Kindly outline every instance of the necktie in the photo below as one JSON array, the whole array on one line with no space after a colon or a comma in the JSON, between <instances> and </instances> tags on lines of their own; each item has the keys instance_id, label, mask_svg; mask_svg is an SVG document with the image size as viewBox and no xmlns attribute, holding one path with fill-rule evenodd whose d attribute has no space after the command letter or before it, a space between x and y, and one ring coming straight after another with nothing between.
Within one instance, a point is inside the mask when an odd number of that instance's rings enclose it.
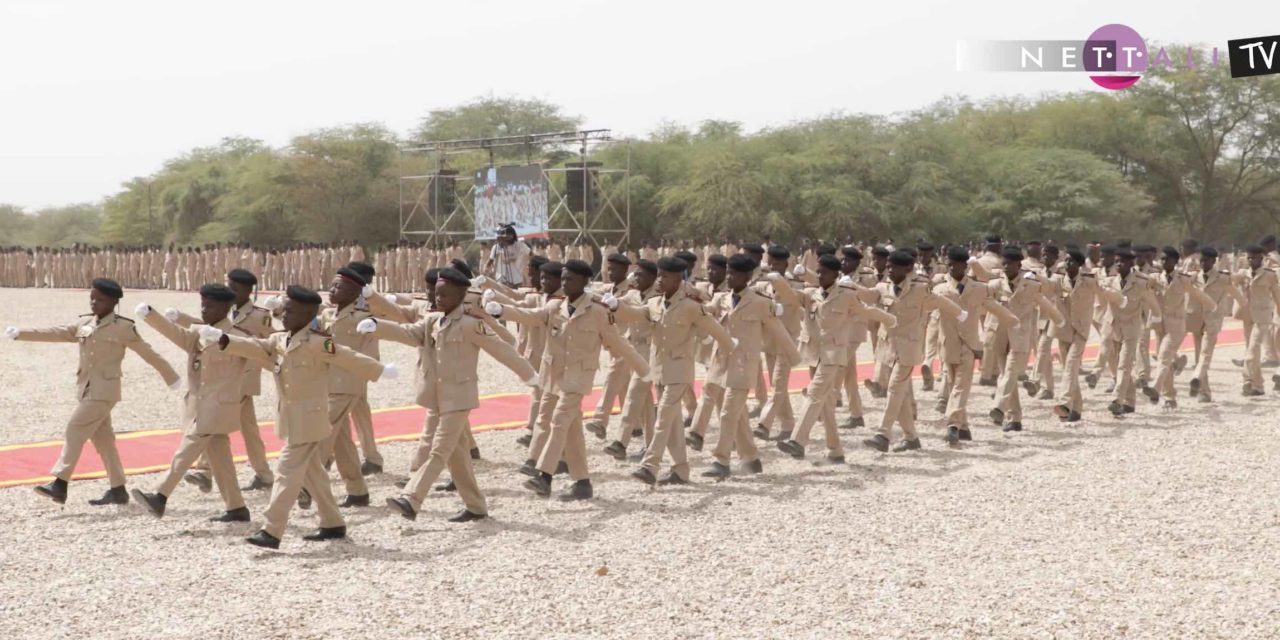
<instances>
[{"instance_id":1,"label":"necktie","mask_svg":"<svg viewBox=\"0 0 1280 640\"><path fill-rule=\"evenodd\" d=\"M664 309L669 309L671 304L671 303L670 299L664 299L663 303L664 305Z\"/></svg>"},{"instance_id":2,"label":"necktie","mask_svg":"<svg viewBox=\"0 0 1280 640\"><path fill-rule=\"evenodd\" d=\"M826 290L822 290L822 297L824 300L828 299L829 295L830 295L830 291Z\"/></svg>"},{"instance_id":3,"label":"necktie","mask_svg":"<svg viewBox=\"0 0 1280 640\"><path fill-rule=\"evenodd\" d=\"M957 285L958 293L963 294L965 286L963 282L958 282Z\"/></svg>"},{"instance_id":4,"label":"necktie","mask_svg":"<svg viewBox=\"0 0 1280 640\"><path fill-rule=\"evenodd\" d=\"M232 317L233 321L238 318L238 308L233 308L232 311Z\"/></svg>"},{"instance_id":5,"label":"necktie","mask_svg":"<svg viewBox=\"0 0 1280 640\"><path fill-rule=\"evenodd\" d=\"M733 294L732 297L732 303L735 308L739 303L741 299L741 296L737 294Z\"/></svg>"},{"instance_id":6,"label":"necktie","mask_svg":"<svg viewBox=\"0 0 1280 640\"><path fill-rule=\"evenodd\" d=\"M576 308L574 305L570 304L568 307L569 311L569 315L572 316L575 312Z\"/></svg>"},{"instance_id":7,"label":"necktie","mask_svg":"<svg viewBox=\"0 0 1280 640\"><path fill-rule=\"evenodd\" d=\"M901 293L901 286L899 285L894 285L894 288L893 286L895 296L899 296Z\"/></svg>"}]
</instances>

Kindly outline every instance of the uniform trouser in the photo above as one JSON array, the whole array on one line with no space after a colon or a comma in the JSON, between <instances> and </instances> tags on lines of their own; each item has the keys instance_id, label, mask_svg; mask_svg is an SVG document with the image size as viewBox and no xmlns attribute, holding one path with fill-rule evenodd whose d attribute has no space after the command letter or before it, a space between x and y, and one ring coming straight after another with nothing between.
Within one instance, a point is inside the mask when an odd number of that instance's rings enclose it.
<instances>
[{"instance_id":1,"label":"uniform trouser","mask_svg":"<svg viewBox=\"0 0 1280 640\"><path fill-rule=\"evenodd\" d=\"M1265 338L1266 360L1271 361L1280 360L1280 355L1278 355L1278 343L1280 343L1280 326L1276 326L1271 332L1267 334Z\"/></svg>"},{"instance_id":2,"label":"uniform trouser","mask_svg":"<svg viewBox=\"0 0 1280 640\"><path fill-rule=\"evenodd\" d=\"M681 399L687 416L692 417L696 410L697 406L697 397L692 384L690 384L687 388Z\"/></svg>"},{"instance_id":3,"label":"uniform trouser","mask_svg":"<svg viewBox=\"0 0 1280 640\"><path fill-rule=\"evenodd\" d=\"M587 464L581 405L583 397L581 393L562 391L558 393L544 392L540 405L540 417L532 439L531 450L541 452L537 459L537 469L543 473L552 474L562 459L566 462L571 479L575 481L589 478Z\"/></svg>"},{"instance_id":4,"label":"uniform trouser","mask_svg":"<svg viewBox=\"0 0 1280 640\"><path fill-rule=\"evenodd\" d=\"M224 434L207 434L189 433L184 435L178 449L174 455L168 472L158 487L158 492L167 497L171 495L181 481L186 472L198 458L207 459L211 467L211 473L227 510L231 511L245 506L238 484L228 436Z\"/></svg>"},{"instance_id":5,"label":"uniform trouser","mask_svg":"<svg viewBox=\"0 0 1280 640\"><path fill-rule=\"evenodd\" d=\"M1174 379L1175 363L1182 340L1186 336L1185 319L1165 317L1158 331L1159 341L1157 351L1158 366L1155 387L1157 392L1169 399L1176 399L1176 391Z\"/></svg>"},{"instance_id":6,"label":"uniform trouser","mask_svg":"<svg viewBox=\"0 0 1280 640\"><path fill-rule=\"evenodd\" d=\"M672 459L671 470L683 479L688 479L689 475L685 438L682 427L681 410L682 398L689 383L674 383L662 385L657 403L656 420L653 437L648 443L642 466L655 474L658 472L664 456L664 451L669 452Z\"/></svg>"},{"instance_id":7,"label":"uniform trouser","mask_svg":"<svg viewBox=\"0 0 1280 640\"><path fill-rule=\"evenodd\" d=\"M468 409L440 414L438 419L429 421L424 439L431 441L425 463L414 471L402 494L417 510L433 484L442 472L447 467L467 511L477 514L487 514L487 504L475 478L466 437L470 433Z\"/></svg>"},{"instance_id":8,"label":"uniform trouser","mask_svg":"<svg viewBox=\"0 0 1280 640\"><path fill-rule=\"evenodd\" d=\"M1215 350L1219 332L1221 328L1219 323L1202 323L1193 335L1199 346L1200 355L1198 363L1196 376L1200 383L1200 393L1211 397L1209 374L1213 354Z\"/></svg>"},{"instance_id":9,"label":"uniform trouser","mask_svg":"<svg viewBox=\"0 0 1280 640\"><path fill-rule=\"evenodd\" d=\"M323 446L331 452L340 476L344 482L348 495L368 495L368 488L361 473L359 453L352 439L348 416L361 396L352 394L330 394L328 398L330 433Z\"/></svg>"},{"instance_id":10,"label":"uniform trouser","mask_svg":"<svg viewBox=\"0 0 1280 640\"><path fill-rule=\"evenodd\" d=\"M764 373L764 366L761 359L757 358L756 363L756 381L754 391L754 396L758 405L762 407L767 400L768 394L766 380Z\"/></svg>"},{"instance_id":11,"label":"uniform trouser","mask_svg":"<svg viewBox=\"0 0 1280 640\"><path fill-rule=\"evenodd\" d=\"M1113 335L1112 340L1115 344L1112 345L1117 362L1117 382L1114 400L1122 405L1135 406L1136 402L1136 387L1134 377L1134 368L1140 337L1124 338Z\"/></svg>"},{"instance_id":12,"label":"uniform trouser","mask_svg":"<svg viewBox=\"0 0 1280 640\"><path fill-rule=\"evenodd\" d=\"M1245 334L1247 338L1247 350L1246 365L1243 372L1243 380L1253 389L1259 391L1263 390L1261 366L1262 356L1265 350L1266 336L1273 332L1271 324L1254 323L1246 321L1244 325Z\"/></svg>"},{"instance_id":13,"label":"uniform trouser","mask_svg":"<svg viewBox=\"0 0 1280 640\"><path fill-rule=\"evenodd\" d=\"M944 361L942 365L943 382L942 397L946 399L945 417L947 426L953 426L965 428L969 426L967 410L967 405L972 385L975 361L975 354L969 349L961 346L959 358L957 362Z\"/></svg>"},{"instance_id":14,"label":"uniform trouser","mask_svg":"<svg viewBox=\"0 0 1280 640\"><path fill-rule=\"evenodd\" d=\"M74 411L65 429L64 442L59 458L50 473L63 481L70 481L86 442L92 442L104 466L111 488L125 485L125 473L115 443L115 438L111 421L111 413L116 401L105 401L82 399Z\"/></svg>"},{"instance_id":15,"label":"uniform trouser","mask_svg":"<svg viewBox=\"0 0 1280 640\"><path fill-rule=\"evenodd\" d=\"M1035 355L1035 367L1030 378L1051 394L1054 392L1054 380L1052 348L1054 339L1052 327L1041 329L1036 346Z\"/></svg>"},{"instance_id":16,"label":"uniform trouser","mask_svg":"<svg viewBox=\"0 0 1280 640\"><path fill-rule=\"evenodd\" d=\"M243 396L240 405L240 429L245 448L248 461L256 476L264 482L270 483L274 480L274 475L268 462L264 443L262 439L259 425L256 418L253 396ZM202 454L191 468L198 471L210 471L210 465L206 456Z\"/></svg>"},{"instance_id":17,"label":"uniform trouser","mask_svg":"<svg viewBox=\"0 0 1280 640\"><path fill-rule=\"evenodd\" d=\"M606 369L602 395L595 408L593 421L605 425L606 431L610 420L614 404L624 405L632 376L631 367L624 361L611 361L606 364Z\"/></svg>"},{"instance_id":18,"label":"uniform trouser","mask_svg":"<svg viewBox=\"0 0 1280 640\"><path fill-rule=\"evenodd\" d=\"M531 400L530 405L526 428L531 431L535 428L539 411L539 406L542 394L541 385L533 387L530 391L530 396ZM607 424L607 416L604 420ZM599 415L599 410L596 414Z\"/></svg>"},{"instance_id":19,"label":"uniform trouser","mask_svg":"<svg viewBox=\"0 0 1280 640\"><path fill-rule=\"evenodd\" d=\"M430 453L434 436L439 424L439 414L433 409L428 408L425 413L424 426L418 441L418 445L410 462L409 471L411 475L419 469L426 461Z\"/></svg>"},{"instance_id":20,"label":"uniform trouser","mask_svg":"<svg viewBox=\"0 0 1280 640\"><path fill-rule=\"evenodd\" d=\"M1066 341L1059 341L1060 350L1065 347L1067 356L1066 365L1066 380L1067 388L1066 403L1069 410L1079 413L1083 413L1083 403L1080 376L1081 367L1088 336L1083 334L1073 333L1068 347Z\"/></svg>"},{"instance_id":21,"label":"uniform trouser","mask_svg":"<svg viewBox=\"0 0 1280 640\"><path fill-rule=\"evenodd\" d=\"M981 364L980 374L982 379L993 380L999 377L1006 362L1005 354L1009 349L1008 332L999 329L987 330L983 343L984 357Z\"/></svg>"},{"instance_id":22,"label":"uniform trouser","mask_svg":"<svg viewBox=\"0 0 1280 640\"><path fill-rule=\"evenodd\" d=\"M289 514L301 490L305 488L311 497L316 508L321 529L344 526L345 522L339 510L329 484L329 478L323 467L321 457L322 441L316 441L298 444L287 444L281 452L277 465L277 479L273 486L272 493L264 518L263 530L278 539L282 537L288 522Z\"/></svg>"},{"instance_id":23,"label":"uniform trouser","mask_svg":"<svg viewBox=\"0 0 1280 640\"><path fill-rule=\"evenodd\" d=\"M1144 320L1144 327L1141 333L1138 344L1138 351L1136 367L1138 377L1144 380L1149 380L1151 377L1151 353L1150 344L1152 336L1152 329L1146 326Z\"/></svg>"},{"instance_id":24,"label":"uniform trouser","mask_svg":"<svg viewBox=\"0 0 1280 640\"><path fill-rule=\"evenodd\" d=\"M775 419L780 423L780 431L785 432L793 432L796 423L789 392L790 362L785 358L780 358L775 354L766 354L766 362L771 373L771 383L772 387L768 401L762 410L760 423L770 430Z\"/></svg>"},{"instance_id":25,"label":"uniform trouser","mask_svg":"<svg viewBox=\"0 0 1280 640\"><path fill-rule=\"evenodd\" d=\"M1019 377L1025 370L1029 355L1028 351L1011 349L1004 358L1003 372L998 382L997 407L1004 413L1006 420L1013 422L1021 421L1022 415L1021 410Z\"/></svg>"},{"instance_id":26,"label":"uniform trouser","mask_svg":"<svg viewBox=\"0 0 1280 640\"><path fill-rule=\"evenodd\" d=\"M933 312L929 316L926 329L924 365L931 366L934 361L937 357L940 340L939 329L939 321L940 316L937 312Z\"/></svg>"},{"instance_id":27,"label":"uniform trouser","mask_svg":"<svg viewBox=\"0 0 1280 640\"><path fill-rule=\"evenodd\" d=\"M835 395L839 385L844 382L846 365L844 362L830 364L819 362L814 375L807 388L805 409L791 439L803 446L807 444L812 426L820 419L824 428L826 444L830 456L842 456L843 452L835 419Z\"/></svg>"},{"instance_id":28,"label":"uniform trouser","mask_svg":"<svg viewBox=\"0 0 1280 640\"><path fill-rule=\"evenodd\" d=\"M864 410L858 386L858 365L857 354L860 343L854 342L849 344L851 356L845 370L844 386L847 399L847 408L850 418L863 417Z\"/></svg>"},{"instance_id":29,"label":"uniform trouser","mask_svg":"<svg viewBox=\"0 0 1280 640\"><path fill-rule=\"evenodd\" d=\"M879 434L890 439L894 422L900 423L906 440L917 440L918 436L915 427L915 419L913 405L913 392L911 381L913 365L909 365L900 360L895 360L889 367L891 372L887 392L887 404L883 415Z\"/></svg>"},{"instance_id":30,"label":"uniform trouser","mask_svg":"<svg viewBox=\"0 0 1280 640\"><path fill-rule=\"evenodd\" d=\"M715 460L728 467L732 451L737 450L740 462L751 462L758 459L759 455L747 417L747 397L749 389L728 388L727 390L715 385L716 393L724 398L720 417L720 427L716 445L712 454ZM709 385L703 387L703 400L707 397L713 387Z\"/></svg>"},{"instance_id":31,"label":"uniform trouser","mask_svg":"<svg viewBox=\"0 0 1280 640\"><path fill-rule=\"evenodd\" d=\"M381 466L384 461L378 449L373 424L370 406L368 400L367 394L361 394L357 399L350 413L350 418L355 430L360 447L366 460L374 464Z\"/></svg>"},{"instance_id":32,"label":"uniform trouser","mask_svg":"<svg viewBox=\"0 0 1280 640\"><path fill-rule=\"evenodd\" d=\"M702 395L695 410L692 427L692 432L702 436L706 434L712 414L722 414L725 389L719 385L711 382L703 382ZM724 433L727 427L722 421L720 428L720 438L724 439ZM742 389L744 406L749 389Z\"/></svg>"},{"instance_id":33,"label":"uniform trouser","mask_svg":"<svg viewBox=\"0 0 1280 640\"><path fill-rule=\"evenodd\" d=\"M637 428L641 428L645 435L646 444L652 439L654 416L655 411L652 391L652 383L639 376L632 376L623 409L620 429L621 433L618 439L624 446L630 443L633 431Z\"/></svg>"}]
</instances>

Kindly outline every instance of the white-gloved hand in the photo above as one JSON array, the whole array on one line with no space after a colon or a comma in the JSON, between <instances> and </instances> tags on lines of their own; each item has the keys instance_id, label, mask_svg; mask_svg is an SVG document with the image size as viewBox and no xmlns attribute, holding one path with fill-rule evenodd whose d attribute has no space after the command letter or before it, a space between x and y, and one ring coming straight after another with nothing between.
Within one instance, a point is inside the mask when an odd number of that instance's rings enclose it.
<instances>
[{"instance_id":1,"label":"white-gloved hand","mask_svg":"<svg viewBox=\"0 0 1280 640\"><path fill-rule=\"evenodd\" d=\"M216 328L208 325L203 325L199 330L200 341L206 346L220 341L224 334L222 330Z\"/></svg>"},{"instance_id":2,"label":"white-gloved hand","mask_svg":"<svg viewBox=\"0 0 1280 640\"><path fill-rule=\"evenodd\" d=\"M611 292L605 294L600 301L607 306L612 311L616 311L619 305L617 298Z\"/></svg>"},{"instance_id":3,"label":"white-gloved hand","mask_svg":"<svg viewBox=\"0 0 1280 640\"><path fill-rule=\"evenodd\" d=\"M398 304L400 300L398 296L392 293L384 294L384 298L391 304Z\"/></svg>"},{"instance_id":4,"label":"white-gloved hand","mask_svg":"<svg viewBox=\"0 0 1280 640\"><path fill-rule=\"evenodd\" d=\"M179 378L172 383L173 384L168 385L168 388L175 391L180 390L182 386L182 380L180 376Z\"/></svg>"},{"instance_id":5,"label":"white-gloved hand","mask_svg":"<svg viewBox=\"0 0 1280 640\"><path fill-rule=\"evenodd\" d=\"M4 335L6 339L12 340L16 340L20 332L17 327L10 326L5 329Z\"/></svg>"},{"instance_id":6,"label":"white-gloved hand","mask_svg":"<svg viewBox=\"0 0 1280 640\"><path fill-rule=\"evenodd\" d=\"M594 296L594 289L590 286L586 286L584 289L583 295L590 297Z\"/></svg>"},{"instance_id":7,"label":"white-gloved hand","mask_svg":"<svg viewBox=\"0 0 1280 640\"><path fill-rule=\"evenodd\" d=\"M735 338L731 338L732 349L736 349L739 345L740 343L739 339Z\"/></svg>"},{"instance_id":8,"label":"white-gloved hand","mask_svg":"<svg viewBox=\"0 0 1280 640\"><path fill-rule=\"evenodd\" d=\"M966 321L969 316L968 312L962 309L958 317L958 321L962 323Z\"/></svg>"},{"instance_id":9,"label":"white-gloved hand","mask_svg":"<svg viewBox=\"0 0 1280 640\"><path fill-rule=\"evenodd\" d=\"M361 295L366 298L372 297L375 292L373 287L370 285L366 285L362 288Z\"/></svg>"},{"instance_id":10,"label":"white-gloved hand","mask_svg":"<svg viewBox=\"0 0 1280 640\"><path fill-rule=\"evenodd\" d=\"M491 289L486 289L482 295L482 301L487 304L495 299L496 293Z\"/></svg>"},{"instance_id":11,"label":"white-gloved hand","mask_svg":"<svg viewBox=\"0 0 1280 640\"><path fill-rule=\"evenodd\" d=\"M1037 279L1035 272L1029 271L1024 273L1024 279L1031 281L1036 281Z\"/></svg>"},{"instance_id":12,"label":"white-gloved hand","mask_svg":"<svg viewBox=\"0 0 1280 640\"><path fill-rule=\"evenodd\" d=\"M473 284L478 287L484 287L488 282L488 278L482 275L478 275L473 278L472 279Z\"/></svg>"},{"instance_id":13,"label":"white-gloved hand","mask_svg":"<svg viewBox=\"0 0 1280 640\"><path fill-rule=\"evenodd\" d=\"M168 321L176 323L178 320L180 315L179 311L174 308L167 308L164 312L164 316Z\"/></svg>"},{"instance_id":14,"label":"white-gloved hand","mask_svg":"<svg viewBox=\"0 0 1280 640\"><path fill-rule=\"evenodd\" d=\"M526 386L535 387L539 386L540 382L540 378L538 373L534 372L531 377L526 379L522 381Z\"/></svg>"},{"instance_id":15,"label":"white-gloved hand","mask_svg":"<svg viewBox=\"0 0 1280 640\"><path fill-rule=\"evenodd\" d=\"M841 286L853 286L853 280L848 274L842 276L837 280L837 284Z\"/></svg>"},{"instance_id":16,"label":"white-gloved hand","mask_svg":"<svg viewBox=\"0 0 1280 640\"><path fill-rule=\"evenodd\" d=\"M793 275L799 277L804 275L808 272L803 265L797 264L792 271Z\"/></svg>"},{"instance_id":17,"label":"white-gloved hand","mask_svg":"<svg viewBox=\"0 0 1280 640\"><path fill-rule=\"evenodd\" d=\"M776 317L783 317L785 312L783 305L780 303L774 303L773 308L773 312Z\"/></svg>"},{"instance_id":18,"label":"white-gloved hand","mask_svg":"<svg viewBox=\"0 0 1280 640\"><path fill-rule=\"evenodd\" d=\"M151 307L146 303L140 303L135 309L135 315L140 318L144 318L148 316L151 311Z\"/></svg>"},{"instance_id":19,"label":"white-gloved hand","mask_svg":"<svg viewBox=\"0 0 1280 640\"><path fill-rule=\"evenodd\" d=\"M714 340L711 336L708 335L701 340L702 344L711 344L715 341Z\"/></svg>"},{"instance_id":20,"label":"white-gloved hand","mask_svg":"<svg viewBox=\"0 0 1280 640\"><path fill-rule=\"evenodd\" d=\"M398 367L393 363L384 364L380 379L394 380L398 378L399 374Z\"/></svg>"},{"instance_id":21,"label":"white-gloved hand","mask_svg":"<svg viewBox=\"0 0 1280 640\"><path fill-rule=\"evenodd\" d=\"M372 333L376 331L377 323L373 318L365 318L358 323L356 329L357 333L364 334Z\"/></svg>"},{"instance_id":22,"label":"white-gloved hand","mask_svg":"<svg viewBox=\"0 0 1280 640\"><path fill-rule=\"evenodd\" d=\"M274 295L264 300L262 305L265 310L274 311L282 307L284 302L282 297L278 295Z\"/></svg>"},{"instance_id":23,"label":"white-gloved hand","mask_svg":"<svg viewBox=\"0 0 1280 640\"><path fill-rule=\"evenodd\" d=\"M976 264L979 262L979 258L971 256L967 261L967 264L971 265Z\"/></svg>"},{"instance_id":24,"label":"white-gloved hand","mask_svg":"<svg viewBox=\"0 0 1280 640\"><path fill-rule=\"evenodd\" d=\"M771 272L765 273L765 279L771 282L774 282L782 278L782 275L776 272Z\"/></svg>"},{"instance_id":25,"label":"white-gloved hand","mask_svg":"<svg viewBox=\"0 0 1280 640\"><path fill-rule=\"evenodd\" d=\"M483 307L485 312L494 317L500 317L503 313L503 306L496 302L491 301L485 303Z\"/></svg>"}]
</instances>

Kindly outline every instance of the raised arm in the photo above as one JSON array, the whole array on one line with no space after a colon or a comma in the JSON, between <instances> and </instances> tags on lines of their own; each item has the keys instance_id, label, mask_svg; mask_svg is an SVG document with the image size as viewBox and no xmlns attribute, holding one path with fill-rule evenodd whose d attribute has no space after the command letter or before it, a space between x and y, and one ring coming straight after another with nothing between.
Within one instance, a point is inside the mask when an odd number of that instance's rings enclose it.
<instances>
[{"instance_id":1,"label":"raised arm","mask_svg":"<svg viewBox=\"0 0 1280 640\"><path fill-rule=\"evenodd\" d=\"M956 318L967 315L960 306L951 300L943 296L929 292L929 308L949 317Z\"/></svg>"},{"instance_id":2,"label":"raised arm","mask_svg":"<svg viewBox=\"0 0 1280 640\"><path fill-rule=\"evenodd\" d=\"M329 353L322 348L315 349L329 364L345 370L352 374L370 381L376 381L381 377L385 366L377 360L342 345L334 345L334 353Z\"/></svg>"},{"instance_id":3,"label":"raised arm","mask_svg":"<svg viewBox=\"0 0 1280 640\"><path fill-rule=\"evenodd\" d=\"M14 339L22 341L45 342L77 342L77 332L80 325L76 324L71 324L54 327L34 329L19 329Z\"/></svg>"},{"instance_id":4,"label":"raised arm","mask_svg":"<svg viewBox=\"0 0 1280 640\"><path fill-rule=\"evenodd\" d=\"M180 326L169 320L162 314L154 311L146 314L143 320L161 335L188 353L193 353L199 349L198 340L198 331Z\"/></svg>"},{"instance_id":5,"label":"raised arm","mask_svg":"<svg viewBox=\"0 0 1280 640\"><path fill-rule=\"evenodd\" d=\"M139 335L135 325L132 329L131 334L126 343L126 347L134 351L160 374L168 386L173 386L180 380L180 376L167 361L156 352L152 346ZM148 317L158 315L151 312Z\"/></svg>"},{"instance_id":6,"label":"raised arm","mask_svg":"<svg viewBox=\"0 0 1280 640\"><path fill-rule=\"evenodd\" d=\"M1053 301L1044 295L1037 293L1035 301L1042 314L1046 316L1052 320L1055 326L1062 326L1065 322L1064 317Z\"/></svg>"},{"instance_id":7,"label":"raised arm","mask_svg":"<svg viewBox=\"0 0 1280 640\"><path fill-rule=\"evenodd\" d=\"M468 331L467 340L487 353L501 364L509 369L525 382L530 381L535 377L535 370L526 359L521 356L514 346L490 331L491 327L487 322L478 327L476 331Z\"/></svg>"},{"instance_id":8,"label":"raised arm","mask_svg":"<svg viewBox=\"0 0 1280 640\"><path fill-rule=\"evenodd\" d=\"M1188 294L1198 302L1203 309L1205 313L1211 313L1217 310L1217 305L1215 301L1198 286L1197 286L1188 275Z\"/></svg>"},{"instance_id":9,"label":"raised arm","mask_svg":"<svg viewBox=\"0 0 1280 640\"><path fill-rule=\"evenodd\" d=\"M1017 316L1004 305L999 303L995 298L988 296L983 299L982 307L990 314L996 317L1002 327L1009 329L1015 329L1020 327L1020 321Z\"/></svg>"},{"instance_id":10,"label":"raised arm","mask_svg":"<svg viewBox=\"0 0 1280 640\"><path fill-rule=\"evenodd\" d=\"M178 311L175 309L177 316L173 323L179 327L184 328L188 328L194 325L203 324L202 320L184 312ZM149 314L148 319L152 316L157 314ZM148 324L152 324L149 321Z\"/></svg>"},{"instance_id":11,"label":"raised arm","mask_svg":"<svg viewBox=\"0 0 1280 640\"><path fill-rule=\"evenodd\" d=\"M788 358L789 362L793 364L799 363L802 359L793 339L779 318L773 315L771 308L770 312L763 322L763 328L767 336L772 339L773 345L783 351L782 355Z\"/></svg>"},{"instance_id":12,"label":"raised arm","mask_svg":"<svg viewBox=\"0 0 1280 640\"><path fill-rule=\"evenodd\" d=\"M646 357L640 354L622 335L613 324L609 323L603 319L599 323L599 329L601 341L604 347L614 356L621 359L631 366L634 373L643 378L649 374L649 365Z\"/></svg>"},{"instance_id":13,"label":"raised arm","mask_svg":"<svg viewBox=\"0 0 1280 640\"><path fill-rule=\"evenodd\" d=\"M419 348L426 344L427 324L427 319L425 318L415 323L399 323L388 320L376 320L376 327L373 335L380 340L385 340Z\"/></svg>"},{"instance_id":14,"label":"raised arm","mask_svg":"<svg viewBox=\"0 0 1280 640\"><path fill-rule=\"evenodd\" d=\"M693 325L695 330L702 334L708 335L718 343L727 352L735 348L737 342L725 328L712 316L701 310L699 304L699 308L695 317Z\"/></svg>"},{"instance_id":15,"label":"raised arm","mask_svg":"<svg viewBox=\"0 0 1280 640\"><path fill-rule=\"evenodd\" d=\"M408 315L400 305L393 303L380 293L376 292L370 292L365 298L370 312L377 318L390 320L399 323L403 323L411 321Z\"/></svg>"},{"instance_id":16,"label":"raised arm","mask_svg":"<svg viewBox=\"0 0 1280 640\"><path fill-rule=\"evenodd\" d=\"M220 339L220 347L230 354L264 365L274 365L275 346L270 338L254 338L224 335Z\"/></svg>"}]
</instances>

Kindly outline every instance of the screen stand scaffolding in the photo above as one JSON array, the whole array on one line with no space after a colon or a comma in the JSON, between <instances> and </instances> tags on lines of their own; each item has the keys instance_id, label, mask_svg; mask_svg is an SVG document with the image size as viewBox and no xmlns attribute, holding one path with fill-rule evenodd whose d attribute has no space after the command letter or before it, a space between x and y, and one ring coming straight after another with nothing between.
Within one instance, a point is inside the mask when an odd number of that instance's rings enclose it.
<instances>
[{"instance_id":1,"label":"screen stand scaffolding","mask_svg":"<svg viewBox=\"0 0 1280 640\"><path fill-rule=\"evenodd\" d=\"M524 163L540 167L548 187L548 231L558 242L626 247L630 239L630 145L623 141L621 153L604 154L611 159L621 156L622 162L607 163L591 159L607 145L616 145L607 129L486 138L436 141L400 149L399 176L399 223L401 240L424 241L437 248L459 243L469 245L477 240L474 206L477 185L471 173L461 173L450 166L450 159L469 170L484 164L484 153L489 167L494 167L500 155L504 160L523 154ZM493 233L488 228L480 233Z\"/></svg>"}]
</instances>

